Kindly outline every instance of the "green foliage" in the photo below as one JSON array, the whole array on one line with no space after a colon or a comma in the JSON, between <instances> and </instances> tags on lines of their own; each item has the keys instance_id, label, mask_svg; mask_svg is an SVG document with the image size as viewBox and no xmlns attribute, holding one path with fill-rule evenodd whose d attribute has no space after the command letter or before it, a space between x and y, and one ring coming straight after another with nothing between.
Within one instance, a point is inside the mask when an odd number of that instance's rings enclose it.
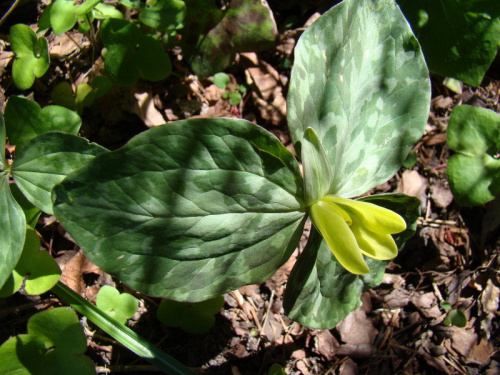
<instances>
[{"instance_id":1,"label":"green foliage","mask_svg":"<svg viewBox=\"0 0 500 375\"><path fill-rule=\"evenodd\" d=\"M216 73L213 78L214 83L218 88L222 89L226 89L227 86L230 82L230 78L226 73L220 72L218 73Z\"/></svg>"},{"instance_id":2,"label":"green foliage","mask_svg":"<svg viewBox=\"0 0 500 375\"><path fill-rule=\"evenodd\" d=\"M32 228L28 228L26 234L23 250L20 258L14 270L4 286L0 290L0 297L4 297L12 294L18 291L24 281L25 283L24 288L27 293L33 295L41 294L52 288L58 280L61 272L56 262L48 252L40 249L40 241L37 234Z\"/></svg>"},{"instance_id":3,"label":"green foliage","mask_svg":"<svg viewBox=\"0 0 500 375\"><path fill-rule=\"evenodd\" d=\"M217 87L221 89L226 89L222 94L222 99L228 99L231 105L239 105L242 99L242 94L246 93L246 87L242 85L236 85L236 90L230 90L229 87L231 80L229 76L225 73L221 72L215 74L213 78L214 83Z\"/></svg>"},{"instance_id":4,"label":"green foliage","mask_svg":"<svg viewBox=\"0 0 500 375\"><path fill-rule=\"evenodd\" d=\"M447 131L448 146L456 153L450 157L447 168L447 175L455 200L463 206L470 206L483 204L492 200L500 193L500 162L499 158L500 146L500 115L490 110L466 105L455 107L450 118Z\"/></svg>"},{"instance_id":5,"label":"green foliage","mask_svg":"<svg viewBox=\"0 0 500 375\"><path fill-rule=\"evenodd\" d=\"M214 326L215 322L214 314L217 314L223 306L224 300L222 296L218 296L208 300L192 303L179 302L171 300L164 300L160 305L157 312L157 318L164 324L171 327L178 327L189 333L198 334L202 334L206 333Z\"/></svg>"},{"instance_id":6,"label":"green foliage","mask_svg":"<svg viewBox=\"0 0 500 375\"><path fill-rule=\"evenodd\" d=\"M94 103L96 96L93 88L88 84L81 84L76 87L74 93L69 82L63 81L54 87L51 96L55 103L77 112L77 113L81 114L85 108L90 107Z\"/></svg>"},{"instance_id":7,"label":"green foliage","mask_svg":"<svg viewBox=\"0 0 500 375\"><path fill-rule=\"evenodd\" d=\"M0 228L3 228L0 232L0 288L4 285L10 276L21 255L24 243L26 228L26 219L23 210L14 198L9 187L9 171L10 167L7 162L4 151L5 147L6 135L3 117L0 112L0 151L0 182Z\"/></svg>"},{"instance_id":8,"label":"green foliage","mask_svg":"<svg viewBox=\"0 0 500 375\"><path fill-rule=\"evenodd\" d=\"M286 375L286 373L283 367L283 366L280 365L276 363L275 363L269 368L268 373L268 375Z\"/></svg>"},{"instance_id":9,"label":"green foliage","mask_svg":"<svg viewBox=\"0 0 500 375\"><path fill-rule=\"evenodd\" d=\"M58 131L76 135L80 129L81 123L81 118L74 112L62 107L56 106L49 106L42 108L35 102L22 97L15 96L11 96L8 101L5 110L5 123L7 135L11 145L16 145L16 151L20 152L23 147L32 139L38 135L51 131Z\"/></svg>"},{"instance_id":10,"label":"green foliage","mask_svg":"<svg viewBox=\"0 0 500 375\"><path fill-rule=\"evenodd\" d=\"M331 174L322 176L326 183L330 183L329 193L344 197L358 196L385 181L395 174L405 160L413 145L420 138L425 126L429 109L430 87L427 69L418 44L409 26L395 3L389 0L370 1L366 0L352 0L342 2L327 12L303 33L295 49L295 64L292 70L287 105L287 119L293 142L303 161L306 156L300 151L306 129L312 126L322 144L332 169ZM337 30L333 34L325 30Z\"/></svg>"},{"instance_id":11,"label":"green foliage","mask_svg":"<svg viewBox=\"0 0 500 375\"><path fill-rule=\"evenodd\" d=\"M130 294L126 293L120 293L116 288L106 285L104 285L99 291L96 298L96 304L98 308L122 324L123 324L135 314L138 308L138 300Z\"/></svg>"},{"instance_id":12,"label":"green foliage","mask_svg":"<svg viewBox=\"0 0 500 375\"><path fill-rule=\"evenodd\" d=\"M218 119L191 119L148 130L134 137L129 143L119 150L104 154L85 165L55 189L55 214L76 241L84 248L89 259L130 286L147 294L194 302L220 295L241 285L256 283L266 279L289 257L301 235L305 216L305 208L302 201L302 179L295 158L274 136L260 127L244 120L222 118ZM198 275L192 277L195 269Z\"/></svg>"},{"instance_id":13,"label":"green foliage","mask_svg":"<svg viewBox=\"0 0 500 375\"><path fill-rule=\"evenodd\" d=\"M392 176L399 168L422 133L426 122L430 96L428 73L418 44L397 5L392 0L346 0L324 15L303 34L297 46L289 96L290 109L289 116L290 130L304 166L304 182L294 156L271 134L254 124L236 119L191 119L152 129L136 136L121 149L100 155L69 175L53 192L55 214L90 259L104 270L144 293L180 301L195 302L206 300L243 285L261 282L271 276L288 258L298 243L311 205L328 194L335 194L343 199L361 194ZM380 282L385 262L368 260L369 273L356 276L341 267L331 250L341 238L329 238L330 248L314 228L309 242L290 278L285 299L287 313L301 323L317 328L330 328L360 304L359 297L364 289ZM371 231L372 211L356 215L348 208L347 213L341 217L356 231L363 252L382 260L397 253L391 237L365 239L361 233L367 228ZM418 206L416 199L398 195L386 195L362 200L385 206L405 217L407 229L394 237L398 248L414 232ZM365 207L364 203L351 201L345 207Z\"/></svg>"},{"instance_id":14,"label":"green foliage","mask_svg":"<svg viewBox=\"0 0 500 375\"><path fill-rule=\"evenodd\" d=\"M69 374L82 375L95 374L94 365L90 358L84 355L86 348L86 337L75 313L70 308L60 307L34 314L28 321L28 334L15 336L4 343L0 348L0 356L2 360L0 364L0 372L4 374L33 374L38 375L61 374Z\"/></svg>"},{"instance_id":15,"label":"green foliage","mask_svg":"<svg viewBox=\"0 0 500 375\"><path fill-rule=\"evenodd\" d=\"M431 0L397 0L412 26L423 48L430 70L438 74L456 78L474 86L479 85L497 53L500 43L500 2L496 1L472 0L443 0L439 1Z\"/></svg>"},{"instance_id":16,"label":"green foliage","mask_svg":"<svg viewBox=\"0 0 500 375\"><path fill-rule=\"evenodd\" d=\"M171 72L171 62L160 43L150 36L144 35L137 26L127 21L118 19L109 19L103 22L101 33L102 41L106 49L105 56L105 69L112 81L118 85L127 86L136 82L140 77L152 81L160 81L166 78Z\"/></svg>"},{"instance_id":17,"label":"green foliage","mask_svg":"<svg viewBox=\"0 0 500 375\"><path fill-rule=\"evenodd\" d=\"M214 1L196 0L186 0L187 13L184 24L182 44L183 50L192 69L198 76L205 77L224 70L233 62L236 52L258 51L269 47L274 44L277 32L275 23L269 7L260 0L229 0L227 7L223 10L218 7Z\"/></svg>"},{"instance_id":18,"label":"green foliage","mask_svg":"<svg viewBox=\"0 0 500 375\"><path fill-rule=\"evenodd\" d=\"M18 24L11 27L10 32L10 40L12 50L16 57L13 64L12 73L14 82L19 89L24 90L28 89L33 85L35 78L39 78L43 76L50 66L50 59L47 40L43 37L38 37L35 33L29 26L22 24Z\"/></svg>"},{"instance_id":19,"label":"green foliage","mask_svg":"<svg viewBox=\"0 0 500 375\"><path fill-rule=\"evenodd\" d=\"M453 325L457 327L462 328L466 327L467 323L467 319L465 313L461 310L457 309L454 309L450 310L447 316L443 322L446 325Z\"/></svg>"},{"instance_id":20,"label":"green foliage","mask_svg":"<svg viewBox=\"0 0 500 375\"><path fill-rule=\"evenodd\" d=\"M108 6L103 5L105 4L98 4L103 0L87 0L79 4L75 4L72 0L55 0L43 12L38 24L42 30L52 28L54 34L58 35L66 32L72 29L78 21L84 24L82 31L86 32L90 26L88 24L89 19L93 19L93 11L96 6L99 8L98 14L102 16L115 17L121 18L124 16L118 10L110 11Z\"/></svg>"},{"instance_id":21,"label":"green foliage","mask_svg":"<svg viewBox=\"0 0 500 375\"><path fill-rule=\"evenodd\" d=\"M58 132L48 132L33 138L22 151L17 154L11 169L11 173L17 185L27 199L34 205L46 213L52 214L52 201L51 194L53 187L63 180L68 174L96 156L105 152L105 149L95 144L91 144L85 139L69 134Z\"/></svg>"},{"instance_id":22,"label":"green foliage","mask_svg":"<svg viewBox=\"0 0 500 375\"><path fill-rule=\"evenodd\" d=\"M145 25L157 30L166 31L174 30L183 27L182 23L185 17L186 11L186 6L184 2L179 0L155 0L147 3L147 4L139 15L139 21Z\"/></svg>"}]
</instances>

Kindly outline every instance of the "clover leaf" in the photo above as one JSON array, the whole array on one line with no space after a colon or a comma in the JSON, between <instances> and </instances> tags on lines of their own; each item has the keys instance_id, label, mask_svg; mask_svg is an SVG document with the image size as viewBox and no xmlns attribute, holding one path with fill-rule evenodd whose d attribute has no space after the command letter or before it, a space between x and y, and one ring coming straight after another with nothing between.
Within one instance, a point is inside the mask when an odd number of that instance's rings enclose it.
<instances>
[{"instance_id":1,"label":"clover leaf","mask_svg":"<svg viewBox=\"0 0 500 375\"><path fill-rule=\"evenodd\" d=\"M81 123L81 118L74 112L66 108L52 105L41 108L39 104L33 101L20 96L10 96L5 109L5 123L7 136L11 145L16 145L16 152L20 152L23 147L33 138L43 133L51 131L58 131L76 135L80 129Z\"/></svg>"},{"instance_id":2,"label":"clover leaf","mask_svg":"<svg viewBox=\"0 0 500 375\"><path fill-rule=\"evenodd\" d=\"M453 195L457 202L464 206L470 206L483 204L492 200L500 193L500 115L488 109L463 105L454 108L450 117L447 132L448 145L456 153L450 157L447 168L447 175Z\"/></svg>"},{"instance_id":3,"label":"clover leaf","mask_svg":"<svg viewBox=\"0 0 500 375\"><path fill-rule=\"evenodd\" d=\"M121 293L115 288L105 284L99 291L96 298L96 304L98 308L118 321L123 324L135 314L138 308L138 301L135 297L128 293Z\"/></svg>"},{"instance_id":4,"label":"clover leaf","mask_svg":"<svg viewBox=\"0 0 500 375\"><path fill-rule=\"evenodd\" d=\"M29 26L22 24L18 24L11 27L10 32L10 37L11 47L16 57L13 63L12 74L14 82L19 89L24 90L28 89L33 85L35 78L39 78L43 76L50 66L50 60L47 40L43 37L38 37L35 33Z\"/></svg>"},{"instance_id":5,"label":"clover leaf","mask_svg":"<svg viewBox=\"0 0 500 375\"><path fill-rule=\"evenodd\" d=\"M139 28L135 25L127 21L118 19L109 19L103 22L101 31L103 43L106 49L105 54L105 69L110 78L118 85L127 86L133 84L141 77L147 80L154 81L160 81L167 77L171 71L171 62L160 43L150 36L143 35Z\"/></svg>"},{"instance_id":6,"label":"clover leaf","mask_svg":"<svg viewBox=\"0 0 500 375\"><path fill-rule=\"evenodd\" d=\"M215 325L215 319L214 315L220 311L225 301L221 295L207 300L195 303L191 303L179 302L171 300L164 300L160 305L157 312L157 318L164 324L171 327L178 327L189 333L198 334L206 333Z\"/></svg>"},{"instance_id":7,"label":"clover leaf","mask_svg":"<svg viewBox=\"0 0 500 375\"><path fill-rule=\"evenodd\" d=\"M24 279L25 282L25 290L28 294L35 295L43 293L49 290L58 280L61 273L59 267L52 256L46 250L40 250L40 240L36 232L31 228L27 228L23 250L20 258L10 278L7 282L0 290L0 297L8 296L16 292L20 288Z\"/></svg>"},{"instance_id":8,"label":"clover leaf","mask_svg":"<svg viewBox=\"0 0 500 375\"><path fill-rule=\"evenodd\" d=\"M92 360L83 354L86 349L86 337L75 313L70 308L60 307L34 314L28 321L28 334L16 336L3 343L0 349L0 356L2 360L0 364L0 373L31 374L47 375L52 374L65 374L84 375L95 374L95 369Z\"/></svg>"}]
</instances>

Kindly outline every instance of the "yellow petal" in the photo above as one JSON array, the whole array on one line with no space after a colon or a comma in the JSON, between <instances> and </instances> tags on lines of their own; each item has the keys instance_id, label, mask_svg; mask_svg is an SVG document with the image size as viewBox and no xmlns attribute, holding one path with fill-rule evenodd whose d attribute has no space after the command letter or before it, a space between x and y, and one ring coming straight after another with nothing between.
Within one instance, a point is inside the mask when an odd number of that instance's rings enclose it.
<instances>
[{"instance_id":1,"label":"yellow petal","mask_svg":"<svg viewBox=\"0 0 500 375\"><path fill-rule=\"evenodd\" d=\"M331 202L337 204L347 212L355 222L359 222L372 232L390 234L398 233L404 231L406 228L406 223L402 217L393 211L371 203L343 198L331 195L329 195L321 199L327 202Z\"/></svg>"},{"instance_id":2,"label":"yellow petal","mask_svg":"<svg viewBox=\"0 0 500 375\"><path fill-rule=\"evenodd\" d=\"M394 240L390 234L379 233L371 232L361 225L353 224L350 228L353 233L362 252L365 255L378 260L389 260L394 258L397 256L398 252L397 246Z\"/></svg>"},{"instance_id":3,"label":"yellow petal","mask_svg":"<svg viewBox=\"0 0 500 375\"><path fill-rule=\"evenodd\" d=\"M370 271L363 257L357 242L352 232L342 216L333 209L330 204L326 204L322 200L311 206L311 215L313 223L325 240L328 246L340 264L350 272L356 274L366 274Z\"/></svg>"}]
</instances>

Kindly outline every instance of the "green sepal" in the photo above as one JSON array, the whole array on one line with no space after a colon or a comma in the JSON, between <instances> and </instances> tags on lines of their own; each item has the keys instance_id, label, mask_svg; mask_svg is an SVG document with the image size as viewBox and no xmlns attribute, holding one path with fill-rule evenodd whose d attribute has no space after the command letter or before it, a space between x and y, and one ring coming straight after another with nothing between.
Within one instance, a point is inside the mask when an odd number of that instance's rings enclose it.
<instances>
[{"instance_id":1,"label":"green sepal","mask_svg":"<svg viewBox=\"0 0 500 375\"><path fill-rule=\"evenodd\" d=\"M328 194L331 183L331 168L324 149L314 129L310 127L305 130L301 145L301 158L303 167L305 198L306 205L310 206Z\"/></svg>"}]
</instances>

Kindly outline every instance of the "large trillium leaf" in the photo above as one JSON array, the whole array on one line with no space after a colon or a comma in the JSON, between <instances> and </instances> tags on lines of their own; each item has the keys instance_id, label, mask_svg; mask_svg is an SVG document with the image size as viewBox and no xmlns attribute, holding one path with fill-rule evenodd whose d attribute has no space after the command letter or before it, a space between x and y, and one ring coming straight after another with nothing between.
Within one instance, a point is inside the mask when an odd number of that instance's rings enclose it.
<instances>
[{"instance_id":1,"label":"large trillium leaf","mask_svg":"<svg viewBox=\"0 0 500 375\"><path fill-rule=\"evenodd\" d=\"M285 294L284 305L285 313L291 318L306 326L316 329L331 329L361 304L360 297L365 290L379 284L382 280L387 262L369 258L365 259L371 272L363 275L355 275L344 268L337 260L325 241L314 226L307 244L303 252L300 256L290 276ZM385 194L363 198L359 200L382 206L395 212L405 219L407 230L392 236L400 250L405 242L415 233L417 220L420 213L420 203L418 199L400 194Z\"/></svg>"},{"instance_id":2,"label":"large trillium leaf","mask_svg":"<svg viewBox=\"0 0 500 375\"><path fill-rule=\"evenodd\" d=\"M448 1L422 0L418 1L410 0L397 0L403 11L411 24L422 47L431 71L444 76L454 77L474 86L480 85L485 74L495 57L500 46L500 2L484 0L458 0Z\"/></svg>"},{"instance_id":3,"label":"large trillium leaf","mask_svg":"<svg viewBox=\"0 0 500 375\"><path fill-rule=\"evenodd\" d=\"M96 156L108 151L100 146L90 143L85 139L74 135L57 132L47 132L32 139L16 158L12 166L12 174L19 188L31 203L46 213L52 214L52 200L51 195L53 187L59 183L69 174Z\"/></svg>"},{"instance_id":4,"label":"large trillium leaf","mask_svg":"<svg viewBox=\"0 0 500 375\"><path fill-rule=\"evenodd\" d=\"M293 141L299 149L305 130L309 127L314 128L323 145L332 168L332 183L329 193L344 197L351 197L360 195L391 177L399 169L414 143L420 138L425 126L429 109L430 87L426 65L419 46L408 24L393 0L345 0L327 12L305 31L297 45L288 98L288 121Z\"/></svg>"},{"instance_id":5,"label":"large trillium leaf","mask_svg":"<svg viewBox=\"0 0 500 375\"><path fill-rule=\"evenodd\" d=\"M121 149L97 157L69 176L55 190L54 213L92 261L109 273L143 293L192 302L204 300L244 285L264 281L289 257L301 236L305 214L301 176L295 159L274 136L261 128L244 120L226 119L193 119L151 129L137 136Z\"/></svg>"},{"instance_id":6,"label":"large trillium leaf","mask_svg":"<svg viewBox=\"0 0 500 375\"><path fill-rule=\"evenodd\" d=\"M449 147L457 153L450 158L447 168L447 174L451 189L457 202L464 206L480 205L492 200L500 193L500 115L488 109L463 105L454 108L448 125L447 134Z\"/></svg>"}]
</instances>

